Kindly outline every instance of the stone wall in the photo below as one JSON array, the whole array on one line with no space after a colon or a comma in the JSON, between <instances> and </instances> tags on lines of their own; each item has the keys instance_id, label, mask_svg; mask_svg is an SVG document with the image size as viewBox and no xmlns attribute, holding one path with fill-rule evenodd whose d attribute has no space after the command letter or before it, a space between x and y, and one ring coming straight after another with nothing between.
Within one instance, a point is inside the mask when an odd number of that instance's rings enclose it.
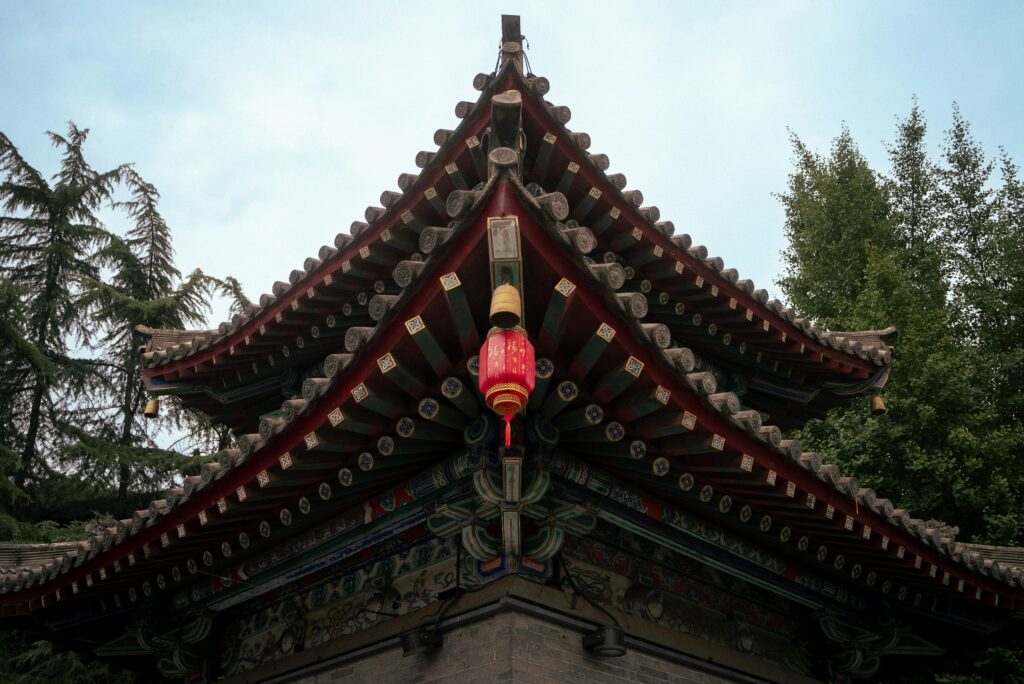
<instances>
[{"instance_id":1,"label":"stone wall","mask_svg":"<svg viewBox=\"0 0 1024 684\"><path fill-rule=\"evenodd\" d=\"M302 684L319 684L377 682L422 684L448 682L471 684L487 682L509 682L527 684L547 684L551 682L651 683L706 684L734 681L705 673L634 649L620 658L596 658L582 649L580 632L548 622L540 618L511 611L505 611L448 631L442 648L435 652L404 656L400 647L394 647L365 658L293 680Z\"/></svg>"}]
</instances>

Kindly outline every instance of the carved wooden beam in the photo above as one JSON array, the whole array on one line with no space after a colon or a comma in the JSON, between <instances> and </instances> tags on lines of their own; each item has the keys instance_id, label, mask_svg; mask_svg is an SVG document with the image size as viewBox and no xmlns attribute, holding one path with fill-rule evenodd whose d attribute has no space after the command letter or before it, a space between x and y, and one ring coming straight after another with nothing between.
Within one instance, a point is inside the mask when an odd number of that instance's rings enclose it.
<instances>
[{"instance_id":1,"label":"carved wooden beam","mask_svg":"<svg viewBox=\"0 0 1024 684\"><path fill-rule=\"evenodd\" d=\"M658 440L657 447L658 453L668 456L683 456L697 454L704 454L720 452L725 448L725 439L719 435L700 432L693 433L664 437Z\"/></svg>"},{"instance_id":2,"label":"carved wooden beam","mask_svg":"<svg viewBox=\"0 0 1024 684\"><path fill-rule=\"evenodd\" d=\"M550 393L545 399L541 408L541 412L546 418L551 419L553 418L575 400L579 395L579 389L576 383L567 380L562 382L556 387L555 391Z\"/></svg>"},{"instance_id":3,"label":"carved wooden beam","mask_svg":"<svg viewBox=\"0 0 1024 684\"><path fill-rule=\"evenodd\" d=\"M601 323L593 334L580 348L570 366L569 372L573 377L582 378L586 376L607 349L616 333L615 329L606 323Z\"/></svg>"},{"instance_id":4,"label":"carved wooden beam","mask_svg":"<svg viewBox=\"0 0 1024 684\"><path fill-rule=\"evenodd\" d=\"M572 215L579 221L584 221L600 200L602 195L601 190L596 187L591 187L578 203Z\"/></svg>"},{"instance_id":5,"label":"carved wooden beam","mask_svg":"<svg viewBox=\"0 0 1024 684\"><path fill-rule=\"evenodd\" d=\"M441 385L441 391L443 396L468 418L475 418L481 414L481 405L472 390L465 387L463 382L458 378L452 376L445 379Z\"/></svg>"},{"instance_id":6,"label":"carved wooden beam","mask_svg":"<svg viewBox=\"0 0 1024 684\"><path fill-rule=\"evenodd\" d=\"M426 392L427 387L425 382L410 370L399 363L394 354L388 353L376 360L378 367L383 376L401 391L415 398Z\"/></svg>"},{"instance_id":7,"label":"carved wooden beam","mask_svg":"<svg viewBox=\"0 0 1024 684\"><path fill-rule=\"evenodd\" d=\"M435 399L428 397L420 401L418 405L418 414L423 418L455 430L463 430L469 421L466 415Z\"/></svg>"},{"instance_id":8,"label":"carved wooden beam","mask_svg":"<svg viewBox=\"0 0 1024 684\"><path fill-rule=\"evenodd\" d=\"M643 371L644 363L631 356L621 366L613 369L608 373L597 383L594 391L599 400L603 402L608 402L612 400L624 391L638 379Z\"/></svg>"},{"instance_id":9,"label":"carved wooden beam","mask_svg":"<svg viewBox=\"0 0 1024 684\"><path fill-rule=\"evenodd\" d=\"M631 427L636 434L645 439L652 439L691 432L696 426L696 416L688 411L666 410L652 414L633 422Z\"/></svg>"},{"instance_id":10,"label":"carved wooden beam","mask_svg":"<svg viewBox=\"0 0 1024 684\"><path fill-rule=\"evenodd\" d=\"M444 166L448 177L455 189L460 190L468 190L470 187L456 161Z\"/></svg>"},{"instance_id":11,"label":"carved wooden beam","mask_svg":"<svg viewBox=\"0 0 1024 684\"><path fill-rule=\"evenodd\" d=\"M328 422L333 430L364 435L376 435L385 429L388 424L387 419L374 412L354 407L343 409L339 407L328 413Z\"/></svg>"},{"instance_id":12,"label":"carved wooden beam","mask_svg":"<svg viewBox=\"0 0 1024 684\"><path fill-rule=\"evenodd\" d=\"M480 348L480 338L464 289L456 273L452 272L440 277L440 281L450 308L453 323L461 346L464 353L469 354L475 353Z\"/></svg>"},{"instance_id":13,"label":"carved wooden beam","mask_svg":"<svg viewBox=\"0 0 1024 684\"><path fill-rule=\"evenodd\" d=\"M549 113L554 119L564 126L571 120L571 111L569 107L563 106L558 106L548 102L545 102Z\"/></svg>"},{"instance_id":14,"label":"carved wooden beam","mask_svg":"<svg viewBox=\"0 0 1024 684\"><path fill-rule=\"evenodd\" d=\"M552 132L548 132L543 135L532 169L532 172L536 178L541 179L545 178L552 154L558 138Z\"/></svg>"},{"instance_id":15,"label":"carved wooden beam","mask_svg":"<svg viewBox=\"0 0 1024 684\"><path fill-rule=\"evenodd\" d=\"M588 264L588 268L595 277L607 287L614 291L621 289L626 282L625 270L619 263L604 263L602 264Z\"/></svg>"},{"instance_id":16,"label":"carved wooden beam","mask_svg":"<svg viewBox=\"0 0 1024 684\"><path fill-rule=\"evenodd\" d=\"M544 400L548 393L549 387L554 374L554 365L549 358L537 358L535 364L535 389L531 394L528 402L527 409L532 412L540 410Z\"/></svg>"},{"instance_id":17,"label":"carved wooden beam","mask_svg":"<svg viewBox=\"0 0 1024 684\"><path fill-rule=\"evenodd\" d=\"M592 222L591 228L596 235L601 236L612 226L617 222L621 215L620 209L613 207L604 215Z\"/></svg>"},{"instance_id":18,"label":"carved wooden beam","mask_svg":"<svg viewBox=\"0 0 1024 684\"><path fill-rule=\"evenodd\" d=\"M408 287L419 277L425 266L425 262L420 261L404 260L398 263L394 268L392 272L392 277L397 287L404 289Z\"/></svg>"},{"instance_id":19,"label":"carved wooden beam","mask_svg":"<svg viewBox=\"0 0 1024 684\"><path fill-rule=\"evenodd\" d=\"M683 347L676 347L663 350L666 357L677 371L683 373L689 373L693 371L695 366L696 361L694 353L689 348Z\"/></svg>"},{"instance_id":20,"label":"carved wooden beam","mask_svg":"<svg viewBox=\"0 0 1024 684\"><path fill-rule=\"evenodd\" d=\"M438 192L435 187L429 187L424 192L424 196L439 217L445 217L446 213L445 202Z\"/></svg>"},{"instance_id":21,"label":"carved wooden beam","mask_svg":"<svg viewBox=\"0 0 1024 684\"><path fill-rule=\"evenodd\" d=\"M402 411L408 401L404 396L363 383L352 389L351 396L358 406L369 410L386 417L393 417Z\"/></svg>"},{"instance_id":22,"label":"carved wooden beam","mask_svg":"<svg viewBox=\"0 0 1024 684\"><path fill-rule=\"evenodd\" d=\"M604 410L597 404L588 404L588 405L571 410L560 415L555 418L554 423L561 433L565 433L580 429L592 427L600 424L604 418Z\"/></svg>"},{"instance_id":23,"label":"carved wooden beam","mask_svg":"<svg viewBox=\"0 0 1024 684\"><path fill-rule=\"evenodd\" d=\"M576 289L576 285L566 278L562 278L553 288L548 305L541 323L538 342L540 348L550 353L556 351L559 345L561 327L570 305L570 301Z\"/></svg>"},{"instance_id":24,"label":"carved wooden beam","mask_svg":"<svg viewBox=\"0 0 1024 684\"><path fill-rule=\"evenodd\" d=\"M625 293L617 293L615 296L626 315L635 319L642 319L647 315L649 306L646 298L642 293L634 292L627 292Z\"/></svg>"},{"instance_id":25,"label":"carved wooden beam","mask_svg":"<svg viewBox=\"0 0 1024 684\"><path fill-rule=\"evenodd\" d=\"M557 191L563 194L568 194L572 187L577 177L580 168L578 164L574 162L569 162L562 174L556 188Z\"/></svg>"},{"instance_id":26,"label":"carved wooden beam","mask_svg":"<svg viewBox=\"0 0 1024 684\"><path fill-rule=\"evenodd\" d=\"M640 228L635 226L627 230L619 231L616 235L608 237L607 242L609 249L615 252L624 252L638 245L643 239L643 233Z\"/></svg>"},{"instance_id":27,"label":"carved wooden beam","mask_svg":"<svg viewBox=\"0 0 1024 684\"><path fill-rule=\"evenodd\" d=\"M563 442L570 443L588 443L604 444L621 442L625 436L626 431L623 425L617 421L612 421L602 425L598 425L587 427L570 432L563 436Z\"/></svg>"},{"instance_id":28,"label":"carved wooden beam","mask_svg":"<svg viewBox=\"0 0 1024 684\"><path fill-rule=\"evenodd\" d=\"M647 389L629 394L617 401L612 410L614 414L624 421L631 422L666 407L671 396L671 391L659 385L652 389Z\"/></svg>"},{"instance_id":29,"label":"carved wooden beam","mask_svg":"<svg viewBox=\"0 0 1024 684\"><path fill-rule=\"evenodd\" d=\"M405 327L420 351L433 369L439 374L447 373L452 368L452 363L432 334L423 320L419 315L405 322Z\"/></svg>"},{"instance_id":30,"label":"carved wooden beam","mask_svg":"<svg viewBox=\"0 0 1024 684\"><path fill-rule=\"evenodd\" d=\"M445 243L451 236L454 230L446 227L432 226L428 226L420 233L418 245L420 251L426 254L430 254L439 246Z\"/></svg>"},{"instance_id":31,"label":"carved wooden beam","mask_svg":"<svg viewBox=\"0 0 1024 684\"><path fill-rule=\"evenodd\" d=\"M492 150L497 147L504 147L516 150L520 149L520 134L522 127L522 96L517 90L510 90L491 96L491 137L488 144Z\"/></svg>"},{"instance_id":32,"label":"carved wooden beam","mask_svg":"<svg viewBox=\"0 0 1024 684\"><path fill-rule=\"evenodd\" d=\"M486 158L479 139L475 136L472 136L465 141L471 157L478 181L486 180L487 164Z\"/></svg>"},{"instance_id":33,"label":"carved wooden beam","mask_svg":"<svg viewBox=\"0 0 1024 684\"><path fill-rule=\"evenodd\" d=\"M583 226L561 228L559 232L563 239L581 254L587 254L597 247L597 242L592 232L587 228Z\"/></svg>"}]
</instances>

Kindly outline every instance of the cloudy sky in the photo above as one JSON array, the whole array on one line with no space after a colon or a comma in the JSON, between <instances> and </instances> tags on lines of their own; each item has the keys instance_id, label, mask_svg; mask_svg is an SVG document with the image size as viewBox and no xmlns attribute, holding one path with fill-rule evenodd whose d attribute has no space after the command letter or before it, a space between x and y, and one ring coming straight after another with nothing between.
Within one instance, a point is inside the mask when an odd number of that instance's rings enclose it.
<instances>
[{"instance_id":1,"label":"cloudy sky","mask_svg":"<svg viewBox=\"0 0 1024 684\"><path fill-rule=\"evenodd\" d=\"M1024 96L1022 90L1024 3L910 2L490 2L114 2L88 3L0 0L0 127L32 162L48 174L56 171L56 159L42 132L62 129L68 119L92 130L87 157L100 169L130 160L163 193L162 210L174 230L179 266L239 278L254 299L364 213L402 172L414 171L414 154L432 146L433 130L455 127L454 103L476 97L471 78L495 67L502 12L520 14L533 70L551 81L550 101L572 108L571 129L591 133L593 146L676 225L775 296L784 239L782 210L773 193L784 191L791 166L787 128L823 152L845 121L876 168L886 167L884 143L916 94L927 115L936 149L955 100L990 153L1000 145L1024 163ZM220 304L210 318L224 318Z\"/></svg>"}]
</instances>

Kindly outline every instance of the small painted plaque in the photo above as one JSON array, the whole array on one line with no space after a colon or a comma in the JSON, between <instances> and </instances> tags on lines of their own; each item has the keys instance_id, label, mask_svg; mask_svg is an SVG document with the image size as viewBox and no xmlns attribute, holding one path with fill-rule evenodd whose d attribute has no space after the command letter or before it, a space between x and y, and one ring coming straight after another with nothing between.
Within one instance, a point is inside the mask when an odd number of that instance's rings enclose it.
<instances>
[{"instance_id":1,"label":"small painted plaque","mask_svg":"<svg viewBox=\"0 0 1024 684\"><path fill-rule=\"evenodd\" d=\"M488 229L489 245L492 259L501 260L516 259L520 258L519 230L518 217L513 216L509 217L488 217Z\"/></svg>"}]
</instances>

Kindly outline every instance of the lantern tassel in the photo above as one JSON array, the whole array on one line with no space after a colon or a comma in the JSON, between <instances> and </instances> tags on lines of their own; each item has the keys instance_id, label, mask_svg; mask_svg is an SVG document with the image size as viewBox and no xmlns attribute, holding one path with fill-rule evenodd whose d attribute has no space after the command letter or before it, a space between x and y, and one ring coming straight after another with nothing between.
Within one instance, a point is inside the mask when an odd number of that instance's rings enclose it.
<instances>
[{"instance_id":1,"label":"lantern tassel","mask_svg":"<svg viewBox=\"0 0 1024 684\"><path fill-rule=\"evenodd\" d=\"M507 414L502 417L505 422L505 446L506 448L510 447L511 439L511 426L512 414Z\"/></svg>"}]
</instances>

